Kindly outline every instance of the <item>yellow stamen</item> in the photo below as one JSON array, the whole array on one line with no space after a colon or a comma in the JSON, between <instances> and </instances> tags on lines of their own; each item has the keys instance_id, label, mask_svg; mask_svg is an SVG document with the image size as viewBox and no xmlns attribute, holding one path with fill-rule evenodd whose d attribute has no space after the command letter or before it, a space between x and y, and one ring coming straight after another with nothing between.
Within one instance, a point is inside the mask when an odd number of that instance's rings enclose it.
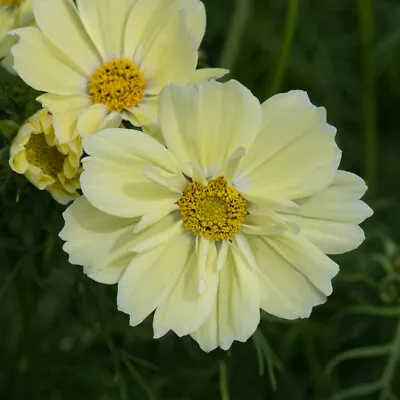
<instances>
[{"instance_id":1,"label":"yellow stamen","mask_svg":"<svg viewBox=\"0 0 400 400\"><path fill-rule=\"evenodd\" d=\"M57 174L63 170L64 162L66 156L58 151L57 147L53 147L49 146L45 138L44 134L40 133L38 134L32 134L28 142L25 146L27 159L30 164L35 166L39 168L46 174L53 178L57 178Z\"/></svg>"},{"instance_id":2,"label":"yellow stamen","mask_svg":"<svg viewBox=\"0 0 400 400\"><path fill-rule=\"evenodd\" d=\"M21 3L25 0L2 0L3 3L7 6L12 6L17 7L21 5Z\"/></svg>"},{"instance_id":3,"label":"yellow stamen","mask_svg":"<svg viewBox=\"0 0 400 400\"><path fill-rule=\"evenodd\" d=\"M107 62L93 73L90 79L88 90L94 104L104 104L108 106L109 110L118 112L136 106L142 99L146 85L146 80L143 74L138 67L131 60L123 59Z\"/></svg>"},{"instance_id":4,"label":"yellow stamen","mask_svg":"<svg viewBox=\"0 0 400 400\"><path fill-rule=\"evenodd\" d=\"M210 181L206 186L196 181L192 181L186 189L178 203L182 217L183 223L186 228L194 233L215 241L226 240L231 239L241 231L241 226L247 215L247 205L246 201L235 188L227 185L227 181L223 176Z\"/></svg>"}]
</instances>

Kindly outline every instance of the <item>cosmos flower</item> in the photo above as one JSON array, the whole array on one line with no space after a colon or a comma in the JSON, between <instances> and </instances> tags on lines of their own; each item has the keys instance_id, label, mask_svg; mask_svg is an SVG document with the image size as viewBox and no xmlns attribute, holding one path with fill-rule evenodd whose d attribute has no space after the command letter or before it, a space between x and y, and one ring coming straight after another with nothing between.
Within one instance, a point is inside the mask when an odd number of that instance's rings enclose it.
<instances>
[{"instance_id":1,"label":"cosmos flower","mask_svg":"<svg viewBox=\"0 0 400 400\"><path fill-rule=\"evenodd\" d=\"M371 215L371 209L360 200L367 188L362 179L353 174L338 170L341 153L335 142L335 129L326 123L326 111L311 104L305 92L295 91L275 96L262 104L244 87L234 80L224 84L215 82L188 87L176 84L167 85L160 97L160 125L166 148L149 136L139 140L140 131L110 129L84 139L84 147L89 156L83 162L82 188L84 195L64 212L65 226L59 236L66 241L64 248L73 264L83 265L85 273L96 281L109 284L118 283L118 308L129 315L131 326L139 325L154 310L154 337L159 338L171 330L180 336L191 335L206 352L217 348L228 349L234 340L245 341L253 334L260 321L260 309L284 319L308 318L314 306L324 303L332 291L331 279L339 272L339 266L326 255L347 252L359 246L364 241L364 234L358 224Z\"/></svg>"},{"instance_id":2,"label":"cosmos flower","mask_svg":"<svg viewBox=\"0 0 400 400\"><path fill-rule=\"evenodd\" d=\"M76 190L80 188L79 177L82 170L80 160L82 153L81 139L78 137L67 143L63 144L59 144L55 135L52 116L45 108L36 113L25 122L20 129L11 146L10 153L10 165L13 170L20 174L24 174L31 183L41 190L47 190L58 203L66 204L79 196Z\"/></svg>"},{"instance_id":3,"label":"cosmos flower","mask_svg":"<svg viewBox=\"0 0 400 400\"><path fill-rule=\"evenodd\" d=\"M34 24L34 21L32 9L31 0L0 0L0 56L1 64L8 72L16 74L12 67L13 63L13 60L11 52L11 48L17 41L17 39L7 35L8 31L21 27Z\"/></svg>"},{"instance_id":4,"label":"cosmos flower","mask_svg":"<svg viewBox=\"0 0 400 400\"><path fill-rule=\"evenodd\" d=\"M46 92L37 99L54 114L56 136L62 143L70 141L76 133L82 136L94 133L105 127L119 127L122 120L127 120L136 125L151 130L158 124L157 111L159 93L168 82L177 82L186 84L205 81L223 76L227 71L219 69L196 70L199 46L204 35L206 24L205 8L199 0L77 0L76 7L72 0L36 0L32 3L38 28L24 28L13 31L21 40L13 48L14 66L19 75L33 88Z\"/></svg>"}]
</instances>

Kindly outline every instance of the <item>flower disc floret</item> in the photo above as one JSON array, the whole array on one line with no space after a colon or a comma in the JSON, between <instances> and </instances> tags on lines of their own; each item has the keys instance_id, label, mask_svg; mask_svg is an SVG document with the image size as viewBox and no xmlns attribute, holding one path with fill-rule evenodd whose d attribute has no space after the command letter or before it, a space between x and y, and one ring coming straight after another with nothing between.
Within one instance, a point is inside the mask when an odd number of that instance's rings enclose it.
<instances>
[{"instance_id":1,"label":"flower disc floret","mask_svg":"<svg viewBox=\"0 0 400 400\"><path fill-rule=\"evenodd\" d=\"M104 104L112 111L118 112L136 106L141 100L144 94L144 90L146 86L146 81L145 77L137 65L130 60L124 59L110 61L105 63L92 74L89 84L89 92L92 97L93 104Z\"/></svg>"},{"instance_id":2,"label":"flower disc floret","mask_svg":"<svg viewBox=\"0 0 400 400\"><path fill-rule=\"evenodd\" d=\"M7 6L13 6L17 7L20 6L23 1L24 0L2 0L3 3Z\"/></svg>"},{"instance_id":3,"label":"flower disc floret","mask_svg":"<svg viewBox=\"0 0 400 400\"><path fill-rule=\"evenodd\" d=\"M27 144L25 145L27 162L32 165L41 169L46 174L55 179L56 179L58 174L63 171L66 155L62 154L55 146L50 147L47 142L44 133L36 133L32 134Z\"/></svg>"},{"instance_id":4,"label":"flower disc floret","mask_svg":"<svg viewBox=\"0 0 400 400\"><path fill-rule=\"evenodd\" d=\"M210 181L206 186L197 181L192 181L184 192L182 197L178 202L184 226L194 233L215 241L230 240L240 232L242 224L247 216L247 206L246 201L235 188L227 185L227 181L223 176Z\"/></svg>"}]
</instances>

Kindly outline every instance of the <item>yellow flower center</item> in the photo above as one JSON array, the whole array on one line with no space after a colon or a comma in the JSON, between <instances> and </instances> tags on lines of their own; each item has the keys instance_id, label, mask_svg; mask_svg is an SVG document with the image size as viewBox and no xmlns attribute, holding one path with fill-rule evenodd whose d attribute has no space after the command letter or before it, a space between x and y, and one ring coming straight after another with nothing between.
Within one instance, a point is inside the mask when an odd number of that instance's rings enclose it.
<instances>
[{"instance_id":1,"label":"yellow flower center","mask_svg":"<svg viewBox=\"0 0 400 400\"><path fill-rule=\"evenodd\" d=\"M215 241L226 240L231 239L241 231L241 226L247 215L247 204L245 200L234 187L228 186L225 177L219 177L209 182L206 186L196 181L192 181L186 189L178 203L182 217L183 223L186 228L194 233Z\"/></svg>"},{"instance_id":2,"label":"yellow flower center","mask_svg":"<svg viewBox=\"0 0 400 400\"><path fill-rule=\"evenodd\" d=\"M89 93L92 97L93 104L103 104L107 105L110 111L120 112L121 110L130 108L136 106L142 99L146 85L146 80L143 74L138 67L131 60L123 59L107 62L93 73L90 79L89 86Z\"/></svg>"},{"instance_id":3,"label":"yellow flower center","mask_svg":"<svg viewBox=\"0 0 400 400\"><path fill-rule=\"evenodd\" d=\"M9 6L13 6L17 7L21 5L21 3L25 0L2 0L4 5Z\"/></svg>"},{"instance_id":4,"label":"yellow flower center","mask_svg":"<svg viewBox=\"0 0 400 400\"><path fill-rule=\"evenodd\" d=\"M58 173L63 170L64 163L66 156L58 151L57 147L52 147L48 145L46 140L44 134L32 134L28 142L25 146L26 152L26 156L29 163L34 166L41 169L44 173L56 179Z\"/></svg>"}]
</instances>

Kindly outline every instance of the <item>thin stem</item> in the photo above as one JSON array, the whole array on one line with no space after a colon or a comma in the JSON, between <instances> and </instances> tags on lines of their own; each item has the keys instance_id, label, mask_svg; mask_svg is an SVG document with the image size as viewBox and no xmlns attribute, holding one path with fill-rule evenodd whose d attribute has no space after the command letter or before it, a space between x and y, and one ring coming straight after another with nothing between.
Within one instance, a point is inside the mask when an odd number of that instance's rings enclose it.
<instances>
[{"instance_id":1,"label":"thin stem","mask_svg":"<svg viewBox=\"0 0 400 400\"><path fill-rule=\"evenodd\" d=\"M377 169L378 156L377 155L378 145L377 116L375 94L374 69L373 57L374 35L374 16L372 0L358 0L358 11L361 37L363 48L363 121L364 131L364 172L369 188L368 196L373 199L376 195Z\"/></svg>"},{"instance_id":2,"label":"thin stem","mask_svg":"<svg viewBox=\"0 0 400 400\"><path fill-rule=\"evenodd\" d=\"M244 34L252 5L253 0L236 0L235 8L233 12L231 23L222 53L219 65L232 71L237 61L240 49L240 45Z\"/></svg>"},{"instance_id":3,"label":"thin stem","mask_svg":"<svg viewBox=\"0 0 400 400\"><path fill-rule=\"evenodd\" d=\"M220 386L221 400L229 400L230 398L228 384L227 371L227 367L225 361L221 361L219 366L219 370Z\"/></svg>"},{"instance_id":4,"label":"thin stem","mask_svg":"<svg viewBox=\"0 0 400 400\"><path fill-rule=\"evenodd\" d=\"M291 51L293 41L297 25L299 5L300 1L298 0L289 0L286 18L285 27L284 37L283 42L280 53L278 59L277 65L271 86L268 91L269 96L276 94L280 89L287 70L287 67Z\"/></svg>"},{"instance_id":5,"label":"thin stem","mask_svg":"<svg viewBox=\"0 0 400 400\"><path fill-rule=\"evenodd\" d=\"M391 353L389 360L383 375L382 382L384 386L383 390L382 390L380 395L379 400L386 400L390 398L391 388L392 383L394 379L397 367L400 361L400 318L398 321L394 339L392 344Z\"/></svg>"}]
</instances>

